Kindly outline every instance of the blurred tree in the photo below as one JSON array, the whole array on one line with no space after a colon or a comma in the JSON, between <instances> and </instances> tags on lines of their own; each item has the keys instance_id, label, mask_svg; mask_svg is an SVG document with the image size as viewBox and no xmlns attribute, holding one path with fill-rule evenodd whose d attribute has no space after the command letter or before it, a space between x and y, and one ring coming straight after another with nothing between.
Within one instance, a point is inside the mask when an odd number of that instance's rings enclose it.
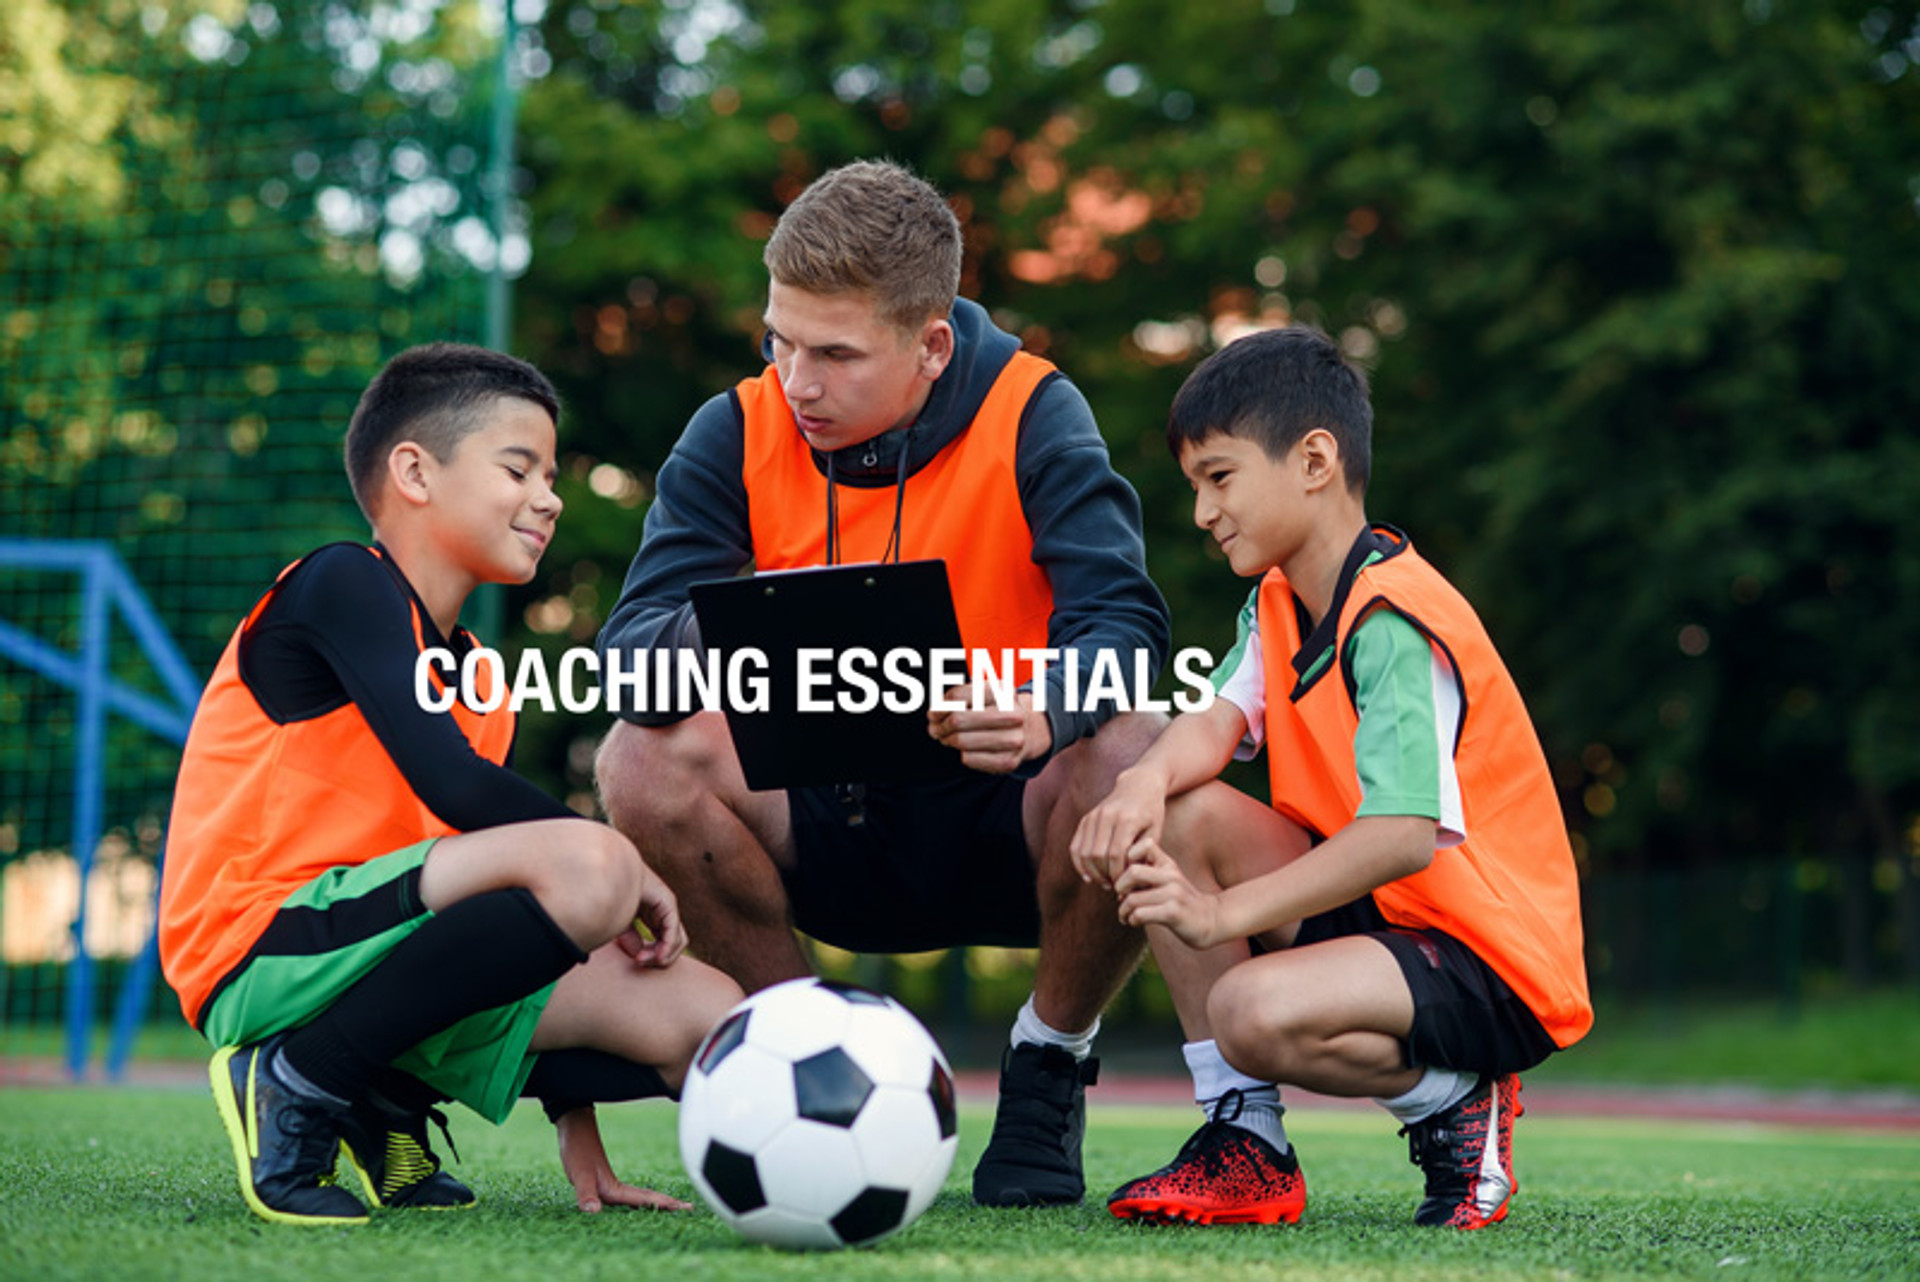
<instances>
[{"instance_id":1,"label":"blurred tree","mask_svg":"<svg viewBox=\"0 0 1920 1282\"><path fill-rule=\"evenodd\" d=\"M1920 369L1902 354L1920 334L1920 296L1893 283L1920 273L1920 76L1907 71L1920 46L1912 12L1749 0L1745 5L1568 3L1517 26L1466 6L1370 5L1351 54L1365 103L1321 137L1334 198L1380 219L1354 275L1368 294L1399 300L1409 324L1378 378L1391 495L1481 604L1524 683L1584 835L1605 858L1712 859L1784 852L1897 852L1920 805L1920 666L1906 641L1920 625L1920 542L1901 514L1920 498L1915 462Z\"/></svg>"},{"instance_id":2,"label":"blurred tree","mask_svg":"<svg viewBox=\"0 0 1920 1282\"><path fill-rule=\"evenodd\" d=\"M284 565L321 541L367 534L340 470L340 438L359 392L388 354L425 338L484 338L485 267L497 250L484 221L485 125L499 47L479 0L443 0L409 9L321 0L62 3L12 0L0 7L0 531L9 536L107 542L133 570L193 669L205 675L243 612ZM0 777L32 781L0 798L0 854L67 841L74 703L60 686L11 663L0 669ZM177 760L173 747L116 718L105 750L116 815L165 813ZM64 577L0 570L0 614L57 649L79 644L71 581ZM135 645L115 645L115 677L143 689L155 684Z\"/></svg>"},{"instance_id":3,"label":"blurred tree","mask_svg":"<svg viewBox=\"0 0 1920 1282\"><path fill-rule=\"evenodd\" d=\"M1920 176L1920 36L1911 10L1838 3L1566 0L1519 21L1470 3L1108 0L1021 4L842 0L814 5L554 0L539 31L553 70L530 88L522 123L535 256L519 292L520 348L562 378L573 406L566 439L588 467L617 463L597 511L558 542L544 625L591 634L636 544L647 479L699 401L757 367L761 243L783 204L831 164L883 153L909 163L951 194L969 234L968 290L1081 383L1147 506L1150 552L1185 643L1221 647L1243 591L1186 524L1187 496L1158 439L1166 403L1196 359L1246 326L1301 319L1326 327L1374 374L1380 450L1372 513L1401 524L1478 602L1531 700L1584 851L1602 862L1868 849L1911 857L1920 805L1919 547L1905 514L1919 497L1920 366L1908 354L1920 330Z\"/></svg>"}]
</instances>

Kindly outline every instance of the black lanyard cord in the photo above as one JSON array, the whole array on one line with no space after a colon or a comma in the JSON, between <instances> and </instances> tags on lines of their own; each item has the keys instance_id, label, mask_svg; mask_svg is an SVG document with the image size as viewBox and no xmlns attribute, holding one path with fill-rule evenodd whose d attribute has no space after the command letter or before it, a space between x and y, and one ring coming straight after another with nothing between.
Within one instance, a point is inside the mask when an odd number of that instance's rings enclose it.
<instances>
[{"instance_id":1,"label":"black lanyard cord","mask_svg":"<svg viewBox=\"0 0 1920 1282\"><path fill-rule=\"evenodd\" d=\"M907 438L902 444L896 478L896 502L892 529L888 544L880 559L882 563L891 560L897 563L901 558L903 547L904 490L910 454L911 432L909 427ZM837 505L837 489L834 452L826 455L827 504L826 565L838 565L840 552Z\"/></svg>"}]
</instances>

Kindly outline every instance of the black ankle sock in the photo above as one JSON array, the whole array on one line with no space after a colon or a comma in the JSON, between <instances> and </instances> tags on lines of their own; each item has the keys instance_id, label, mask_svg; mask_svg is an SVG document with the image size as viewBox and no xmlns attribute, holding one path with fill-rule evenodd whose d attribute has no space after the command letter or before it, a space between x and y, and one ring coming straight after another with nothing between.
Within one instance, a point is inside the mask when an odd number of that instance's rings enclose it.
<instances>
[{"instance_id":1,"label":"black ankle sock","mask_svg":"<svg viewBox=\"0 0 1920 1282\"><path fill-rule=\"evenodd\" d=\"M412 1114L421 1113L447 1100L444 1094L413 1076L388 1065L377 1071L368 1084L367 1097L390 1111Z\"/></svg>"},{"instance_id":2,"label":"black ankle sock","mask_svg":"<svg viewBox=\"0 0 1920 1282\"><path fill-rule=\"evenodd\" d=\"M385 1066L409 1047L477 1012L509 1004L540 990L587 957L555 923L528 890L516 888L477 895L452 905L420 926L315 1020L289 1034L282 1050L293 1069L320 1090L345 1099L359 1099Z\"/></svg>"},{"instance_id":3,"label":"black ankle sock","mask_svg":"<svg viewBox=\"0 0 1920 1282\"><path fill-rule=\"evenodd\" d=\"M327 1092L306 1077L287 1060L284 1045L274 1052L267 1065L268 1071L284 1086L295 1095L311 1103L319 1103L331 1112L345 1109L352 1101Z\"/></svg>"},{"instance_id":4,"label":"black ankle sock","mask_svg":"<svg viewBox=\"0 0 1920 1282\"><path fill-rule=\"evenodd\" d=\"M556 1122L565 1113L592 1103L632 1100L674 1095L656 1069L597 1049L579 1047L541 1053L522 1092L523 1097L539 1098L550 1121Z\"/></svg>"}]
</instances>

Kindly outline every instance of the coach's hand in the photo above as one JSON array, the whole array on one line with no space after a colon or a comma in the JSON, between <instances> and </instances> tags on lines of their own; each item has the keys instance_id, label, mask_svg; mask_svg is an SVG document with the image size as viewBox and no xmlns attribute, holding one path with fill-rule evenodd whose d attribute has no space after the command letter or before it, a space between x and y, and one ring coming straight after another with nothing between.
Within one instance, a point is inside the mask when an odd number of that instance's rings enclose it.
<instances>
[{"instance_id":1,"label":"coach's hand","mask_svg":"<svg viewBox=\"0 0 1920 1282\"><path fill-rule=\"evenodd\" d=\"M1034 709L1031 694L1020 693L1010 708L968 706L956 711L933 709L928 714L929 733L938 741L960 753L964 766L988 774L1008 774L1024 763L1044 756L1052 747L1051 726L1045 714ZM942 699L949 703L969 704L974 692L970 686L964 685L947 690Z\"/></svg>"}]
</instances>

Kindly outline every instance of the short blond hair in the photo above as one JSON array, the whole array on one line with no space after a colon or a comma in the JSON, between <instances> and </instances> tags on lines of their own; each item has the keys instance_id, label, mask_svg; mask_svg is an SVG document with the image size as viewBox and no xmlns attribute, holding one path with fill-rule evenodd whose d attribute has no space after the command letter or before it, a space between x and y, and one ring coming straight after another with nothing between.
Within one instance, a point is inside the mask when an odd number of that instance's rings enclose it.
<instances>
[{"instance_id":1,"label":"short blond hair","mask_svg":"<svg viewBox=\"0 0 1920 1282\"><path fill-rule=\"evenodd\" d=\"M947 317L958 294L963 244L959 221L936 189L897 163L861 160L829 171L807 187L781 215L762 256L773 280L788 287L828 295L863 289L874 293L883 319L903 330L913 330L929 319Z\"/></svg>"}]
</instances>

